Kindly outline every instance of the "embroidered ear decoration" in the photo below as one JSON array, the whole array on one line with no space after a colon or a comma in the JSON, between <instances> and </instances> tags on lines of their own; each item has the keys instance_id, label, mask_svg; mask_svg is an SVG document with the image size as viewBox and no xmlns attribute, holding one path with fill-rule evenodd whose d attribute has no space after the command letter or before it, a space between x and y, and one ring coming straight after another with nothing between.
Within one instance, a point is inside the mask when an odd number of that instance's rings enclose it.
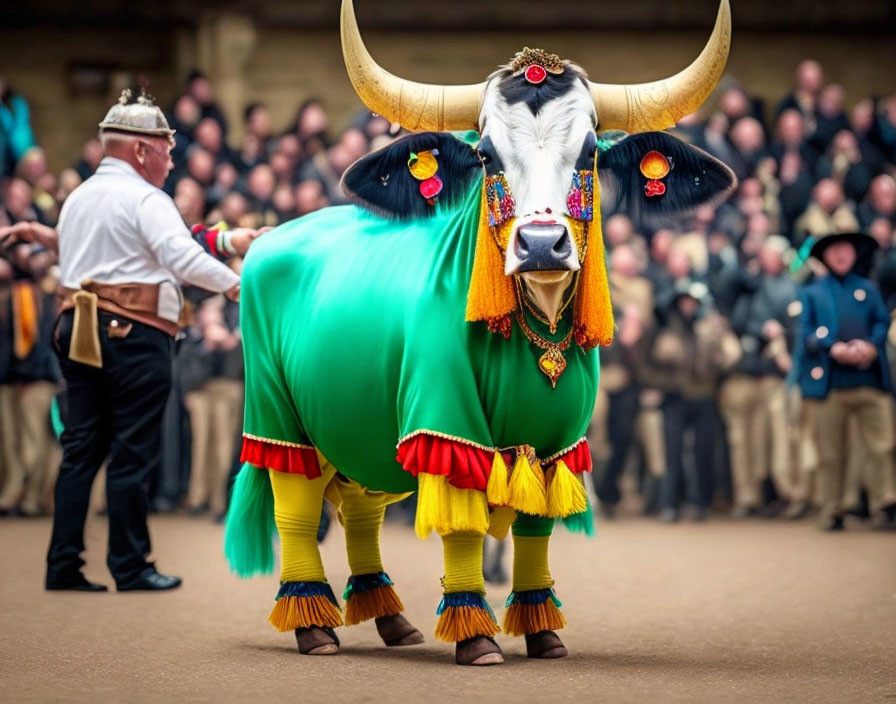
<instances>
[{"instance_id":1,"label":"embroidered ear decoration","mask_svg":"<svg viewBox=\"0 0 896 704\"><path fill-rule=\"evenodd\" d=\"M654 149L645 154L640 163L640 172L648 179L645 185L645 193L646 197L652 197L663 196L666 192L666 186L662 179L666 177L671 169L670 159Z\"/></svg>"},{"instance_id":2,"label":"embroidered ear decoration","mask_svg":"<svg viewBox=\"0 0 896 704\"><path fill-rule=\"evenodd\" d=\"M594 170L576 170L573 174L571 186L567 198L567 212L571 218L584 221L592 221L594 213Z\"/></svg>"},{"instance_id":3,"label":"embroidered ear decoration","mask_svg":"<svg viewBox=\"0 0 896 704\"><path fill-rule=\"evenodd\" d=\"M441 179L436 173L439 167L436 157L439 153L438 148L417 153L411 151L407 164L411 175L420 182L419 191L422 197L426 199L427 203L432 206L436 204L438 195L442 190L444 185Z\"/></svg>"},{"instance_id":4,"label":"embroidered ear decoration","mask_svg":"<svg viewBox=\"0 0 896 704\"><path fill-rule=\"evenodd\" d=\"M502 224L515 215L515 202L503 172L486 176L485 183L486 201L489 226L494 228Z\"/></svg>"}]
</instances>

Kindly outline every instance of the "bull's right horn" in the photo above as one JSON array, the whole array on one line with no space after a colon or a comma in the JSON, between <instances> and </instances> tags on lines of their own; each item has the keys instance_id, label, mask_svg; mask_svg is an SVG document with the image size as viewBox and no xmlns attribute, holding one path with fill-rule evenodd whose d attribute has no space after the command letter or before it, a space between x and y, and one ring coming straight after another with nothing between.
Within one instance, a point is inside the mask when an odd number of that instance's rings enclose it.
<instances>
[{"instance_id":1,"label":"bull's right horn","mask_svg":"<svg viewBox=\"0 0 896 704\"><path fill-rule=\"evenodd\" d=\"M341 35L344 59L349 77L358 96L370 110L411 131L441 131L477 129L481 97L486 84L451 86L418 83L400 78L381 68L370 55L361 38L354 13L352 0L343 0L341 12Z\"/></svg>"},{"instance_id":2,"label":"bull's right horn","mask_svg":"<svg viewBox=\"0 0 896 704\"><path fill-rule=\"evenodd\" d=\"M598 128L602 130L617 129L633 133L665 129L673 126L683 117L696 111L713 91L724 71L730 47L731 35L731 21L729 0L721 0L713 33L702 52L692 64L674 76L653 82L634 85L617 85L590 83L598 118Z\"/></svg>"}]
</instances>

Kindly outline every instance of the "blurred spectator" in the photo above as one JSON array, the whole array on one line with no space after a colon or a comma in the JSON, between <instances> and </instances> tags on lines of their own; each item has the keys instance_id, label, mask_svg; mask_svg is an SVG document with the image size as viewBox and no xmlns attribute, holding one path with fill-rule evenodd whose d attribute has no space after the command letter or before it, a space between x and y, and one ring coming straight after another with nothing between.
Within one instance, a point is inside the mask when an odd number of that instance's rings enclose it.
<instances>
[{"instance_id":1,"label":"blurred spectator","mask_svg":"<svg viewBox=\"0 0 896 704\"><path fill-rule=\"evenodd\" d=\"M651 360L665 377L663 407L666 471L661 484L661 519L669 523L679 518L682 498L692 506L694 519L704 520L711 499L713 468L714 432L717 414L715 399L716 387L721 372L731 364L730 355L731 344L726 335L726 325L718 314L710 313L706 285L681 279L668 299L661 302L661 326L651 349ZM686 436L690 438L692 453L687 453ZM690 462L685 458L686 453L691 456Z\"/></svg>"},{"instance_id":2,"label":"blurred spectator","mask_svg":"<svg viewBox=\"0 0 896 704\"><path fill-rule=\"evenodd\" d=\"M810 139L810 143L816 152L821 153L827 149L836 134L842 130L848 130L851 124L845 112L844 105L845 92L843 86L832 83L824 86L818 97L815 115L815 127Z\"/></svg>"},{"instance_id":3,"label":"blurred spectator","mask_svg":"<svg viewBox=\"0 0 896 704\"><path fill-rule=\"evenodd\" d=\"M224 132L219 122L212 117L205 117L198 123L195 133L195 143L212 156L215 166L225 162L233 164L237 163L238 159L224 140Z\"/></svg>"},{"instance_id":4,"label":"blurred spectator","mask_svg":"<svg viewBox=\"0 0 896 704\"><path fill-rule=\"evenodd\" d=\"M796 68L794 75L794 90L778 104L776 111L776 117L786 111L793 109L798 111L808 118L813 119L816 111L818 97L824 84L824 74L821 65L815 60L808 59L801 62Z\"/></svg>"},{"instance_id":5,"label":"blurred spectator","mask_svg":"<svg viewBox=\"0 0 896 704\"><path fill-rule=\"evenodd\" d=\"M30 122L30 109L24 97L14 92L0 74L0 179L6 176L11 175L16 165L27 150L36 145L36 142Z\"/></svg>"},{"instance_id":6,"label":"blurred spectator","mask_svg":"<svg viewBox=\"0 0 896 704\"><path fill-rule=\"evenodd\" d=\"M860 204L857 210L858 219L862 229L867 230L875 220L883 219L896 226L896 180L890 174L882 174L873 179L868 190L867 198Z\"/></svg>"},{"instance_id":7,"label":"blurred spectator","mask_svg":"<svg viewBox=\"0 0 896 704\"><path fill-rule=\"evenodd\" d=\"M731 318L731 330L738 336L742 353L735 370L721 387L720 406L726 421L731 460L732 482L734 506L732 516L739 518L757 514L763 503L762 481L771 474L780 497L789 499L791 486L790 447L785 379L791 367L790 351L794 332L797 291L786 270L784 256L790 247L787 240L778 236L764 239L757 255L758 272L754 275L744 271L738 282L739 291Z\"/></svg>"},{"instance_id":8,"label":"blurred spectator","mask_svg":"<svg viewBox=\"0 0 896 704\"><path fill-rule=\"evenodd\" d=\"M297 136L301 147L302 153L309 158L318 154L330 146L328 134L329 118L322 102L316 98L310 98L301 104L292 123L286 128L286 133L291 133Z\"/></svg>"},{"instance_id":9,"label":"blurred spectator","mask_svg":"<svg viewBox=\"0 0 896 704\"><path fill-rule=\"evenodd\" d=\"M98 138L92 138L86 142L82 150L81 158L74 167L82 182L90 177L95 171L103 157L103 153L102 146Z\"/></svg>"},{"instance_id":10,"label":"blurred spectator","mask_svg":"<svg viewBox=\"0 0 896 704\"><path fill-rule=\"evenodd\" d=\"M821 179L813 190L812 199L804 212L798 219L794 227L795 243L802 243L808 236L819 237L834 232L845 232L859 230L859 224L850 206L846 201L841 185L832 179Z\"/></svg>"},{"instance_id":11,"label":"blurred spectator","mask_svg":"<svg viewBox=\"0 0 896 704\"><path fill-rule=\"evenodd\" d=\"M205 75L195 70L190 73L187 82L186 93L194 99L200 110L200 119L211 118L219 124L224 139L226 139L228 130L228 124L223 112L214 99L214 91L211 83Z\"/></svg>"},{"instance_id":12,"label":"blurred spectator","mask_svg":"<svg viewBox=\"0 0 896 704\"><path fill-rule=\"evenodd\" d=\"M270 154L273 148L273 135L270 114L268 108L262 103L256 102L249 105L245 108L244 112L245 134L253 137L259 142L260 148L260 152L266 155Z\"/></svg>"}]
</instances>

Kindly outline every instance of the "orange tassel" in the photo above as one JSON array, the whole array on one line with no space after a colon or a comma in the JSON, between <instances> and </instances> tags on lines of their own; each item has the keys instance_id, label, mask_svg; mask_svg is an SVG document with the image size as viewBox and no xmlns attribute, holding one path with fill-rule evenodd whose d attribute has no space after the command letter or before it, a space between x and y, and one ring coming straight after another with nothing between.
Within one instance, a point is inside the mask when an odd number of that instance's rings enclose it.
<instances>
[{"instance_id":1,"label":"orange tassel","mask_svg":"<svg viewBox=\"0 0 896 704\"><path fill-rule=\"evenodd\" d=\"M349 626L358 624L370 619L397 614L403 611L404 607L393 586L388 584L376 588L355 592L347 600L345 606L345 625Z\"/></svg>"},{"instance_id":2,"label":"orange tassel","mask_svg":"<svg viewBox=\"0 0 896 704\"><path fill-rule=\"evenodd\" d=\"M566 627L566 621L561 611L550 598L542 603L535 605L530 605L522 603L514 603L506 609L503 621L503 630L509 635L516 636L536 633L547 630L558 630Z\"/></svg>"},{"instance_id":3,"label":"orange tassel","mask_svg":"<svg viewBox=\"0 0 896 704\"><path fill-rule=\"evenodd\" d=\"M311 596L284 596L278 600L269 618L270 623L281 632L286 632L301 628L314 626L334 628L343 625L342 617L337 607L325 595L315 595Z\"/></svg>"},{"instance_id":4,"label":"orange tassel","mask_svg":"<svg viewBox=\"0 0 896 704\"><path fill-rule=\"evenodd\" d=\"M487 611L483 609L466 606L448 607L440 614L435 633L437 639L447 642L456 642L477 636L493 636L500 632L500 628Z\"/></svg>"},{"instance_id":5,"label":"orange tassel","mask_svg":"<svg viewBox=\"0 0 896 704\"><path fill-rule=\"evenodd\" d=\"M587 233L588 246L582 270L579 275L578 289L574 306L574 319L575 341L586 351L598 346L607 346L612 343L614 334L614 318L610 296L601 223L599 186L595 160L594 189L594 216ZM588 224L572 221L573 226L588 227Z\"/></svg>"},{"instance_id":6,"label":"orange tassel","mask_svg":"<svg viewBox=\"0 0 896 704\"><path fill-rule=\"evenodd\" d=\"M489 226L485 187L483 191L477 240L467 302L466 317L467 322L483 320L493 320L509 314L516 308L516 295L512 278L504 275L504 261L502 253ZM513 218L499 226L497 235L499 240L506 241L506 235L512 230Z\"/></svg>"}]
</instances>

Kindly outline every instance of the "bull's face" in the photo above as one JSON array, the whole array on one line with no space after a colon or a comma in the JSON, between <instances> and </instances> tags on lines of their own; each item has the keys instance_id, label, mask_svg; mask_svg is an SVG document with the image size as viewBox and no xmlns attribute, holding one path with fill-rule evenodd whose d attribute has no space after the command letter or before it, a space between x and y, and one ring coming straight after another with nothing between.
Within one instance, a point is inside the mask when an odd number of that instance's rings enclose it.
<instances>
[{"instance_id":1,"label":"bull's face","mask_svg":"<svg viewBox=\"0 0 896 704\"><path fill-rule=\"evenodd\" d=\"M571 202L580 203L582 189L593 188L596 112L587 81L579 68L543 53L523 50L516 60L490 77L485 87L479 119L481 139L478 150L489 180L500 180L502 188L508 191L514 205L512 216L496 229L498 244L503 251L505 275L519 278L524 293L554 324L572 288L575 272L580 269L586 245L584 221L591 218L591 212L569 207ZM552 71L527 71L526 60L537 60L551 65Z\"/></svg>"},{"instance_id":2,"label":"bull's face","mask_svg":"<svg viewBox=\"0 0 896 704\"><path fill-rule=\"evenodd\" d=\"M410 82L390 74L375 63L361 41L351 0L343 0L342 15L343 52L350 78L361 99L372 110L416 133L356 163L345 175L342 186L357 202L392 217L424 217L433 212L435 200L450 206L469 194L469 185L477 178L484 178L484 205L493 237L503 256L503 274L514 279L522 293L554 323L575 292L575 281L588 250L589 221L599 217L598 179L614 194L617 206L661 216L705 203L734 186L731 171L711 157L660 131L699 108L722 75L730 43L730 12L727 0L721 0L715 30L706 48L690 66L669 79L632 86L593 84L580 67L540 50L525 49L480 85L440 86ZM480 138L475 148L445 131L476 129Z\"/></svg>"}]
</instances>

